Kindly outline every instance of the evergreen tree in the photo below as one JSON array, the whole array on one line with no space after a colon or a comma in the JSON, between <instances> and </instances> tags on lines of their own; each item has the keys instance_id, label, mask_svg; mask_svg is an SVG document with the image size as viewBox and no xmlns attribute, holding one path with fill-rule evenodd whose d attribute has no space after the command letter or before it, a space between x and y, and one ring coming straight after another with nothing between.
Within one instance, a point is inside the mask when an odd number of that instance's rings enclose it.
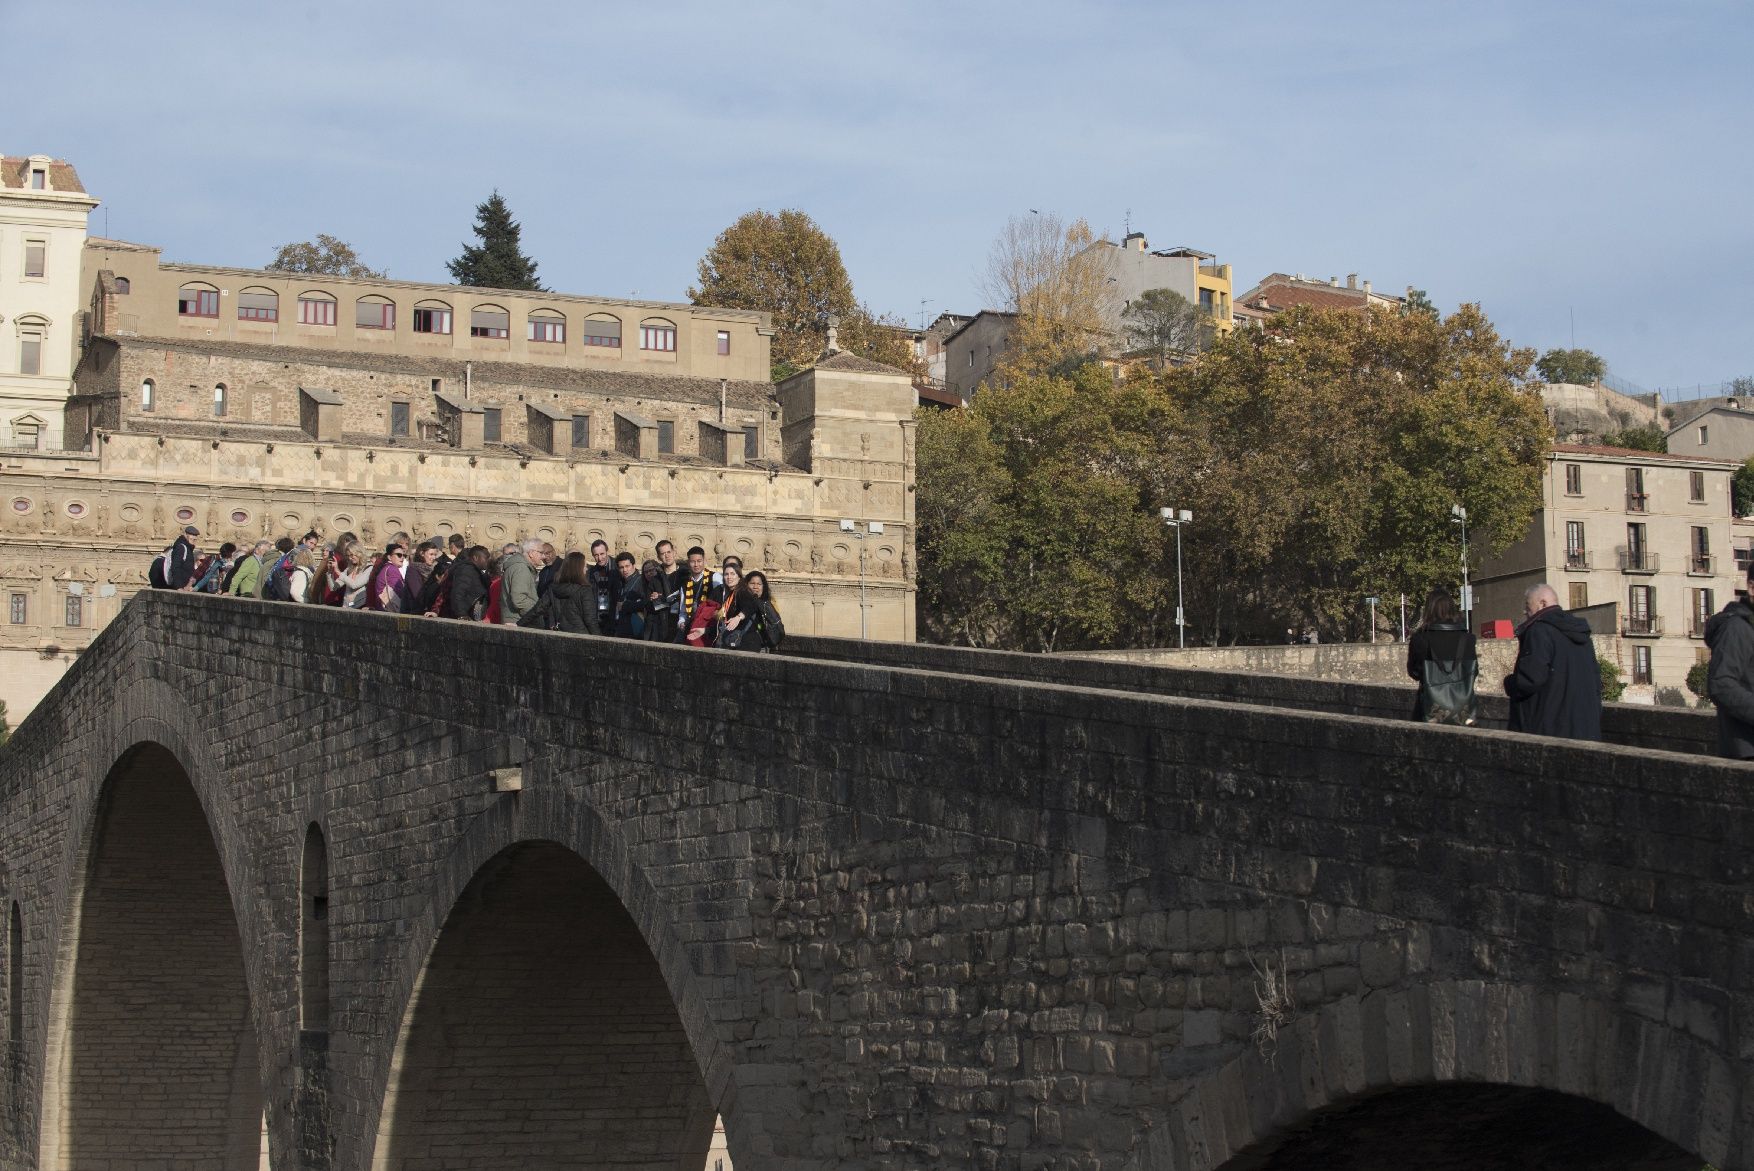
<instances>
[{"instance_id":1,"label":"evergreen tree","mask_svg":"<svg viewBox=\"0 0 1754 1171\"><path fill-rule=\"evenodd\" d=\"M521 226L512 217L502 196L495 190L488 200L477 206L474 231L480 243L463 245L462 255L448 263L449 272L458 284L476 287L532 291L543 291L538 279L536 262L521 251Z\"/></svg>"}]
</instances>

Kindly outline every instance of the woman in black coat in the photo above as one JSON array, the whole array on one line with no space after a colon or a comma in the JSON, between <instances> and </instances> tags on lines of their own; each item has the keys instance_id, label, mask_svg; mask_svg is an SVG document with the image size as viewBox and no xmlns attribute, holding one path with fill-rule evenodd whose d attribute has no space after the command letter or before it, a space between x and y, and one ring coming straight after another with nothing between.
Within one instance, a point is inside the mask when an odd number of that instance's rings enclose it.
<instances>
[{"instance_id":1,"label":"woman in black coat","mask_svg":"<svg viewBox=\"0 0 1754 1171\"><path fill-rule=\"evenodd\" d=\"M1414 720L1425 721L1428 716L1428 698L1426 685L1426 663L1456 664L1465 672L1478 673L1476 638L1467 628L1452 595L1446 590L1440 588L1432 591L1427 600L1421 623L1408 642L1407 674L1420 684L1414 712Z\"/></svg>"},{"instance_id":2,"label":"woman in black coat","mask_svg":"<svg viewBox=\"0 0 1754 1171\"><path fill-rule=\"evenodd\" d=\"M784 629L765 574L758 570L746 575L724 611L726 615L720 645L736 649L760 652L776 651L784 637Z\"/></svg>"},{"instance_id":3,"label":"woman in black coat","mask_svg":"<svg viewBox=\"0 0 1754 1171\"><path fill-rule=\"evenodd\" d=\"M535 607L519 619L520 626L558 630L563 632L596 634L600 633L596 603L596 588L587 580L588 560L583 553L575 551L567 554L552 585Z\"/></svg>"}]
</instances>

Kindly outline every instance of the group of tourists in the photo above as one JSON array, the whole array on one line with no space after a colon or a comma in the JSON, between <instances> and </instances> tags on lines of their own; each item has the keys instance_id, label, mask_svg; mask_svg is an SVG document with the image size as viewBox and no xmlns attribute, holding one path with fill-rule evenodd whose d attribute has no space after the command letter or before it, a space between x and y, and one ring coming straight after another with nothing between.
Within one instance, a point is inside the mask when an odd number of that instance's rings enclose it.
<instances>
[{"instance_id":1,"label":"group of tourists","mask_svg":"<svg viewBox=\"0 0 1754 1171\"><path fill-rule=\"evenodd\" d=\"M532 538L490 549L457 535L414 543L406 533L395 533L380 552L346 532L331 546L313 531L299 539L259 540L247 548L227 541L214 554L200 554L198 529L191 525L151 564L149 583L158 588L493 623L705 647L770 652L779 647L785 632L771 584L762 570L747 570L734 554L709 570L704 550L696 545L679 563L673 541L659 540L651 558L642 562L625 550L611 557L606 541L593 541L588 554L574 550L562 556L551 543Z\"/></svg>"},{"instance_id":2,"label":"group of tourists","mask_svg":"<svg viewBox=\"0 0 1754 1171\"><path fill-rule=\"evenodd\" d=\"M1513 672L1502 681L1509 704L1507 727L1512 731L1596 741L1602 740L1601 671L1588 622L1560 607L1556 591L1546 583L1527 590L1523 620L1517 627L1519 646ZM1474 725L1478 718L1476 640L1450 592L1440 588L1429 595L1420 625L1408 642L1407 674L1420 684L1413 718L1432 723ZM1719 754L1734 759L1754 759L1754 603L1754 574L1750 572L1747 592L1708 620L1702 636L1710 652L1706 689L1717 713Z\"/></svg>"}]
</instances>

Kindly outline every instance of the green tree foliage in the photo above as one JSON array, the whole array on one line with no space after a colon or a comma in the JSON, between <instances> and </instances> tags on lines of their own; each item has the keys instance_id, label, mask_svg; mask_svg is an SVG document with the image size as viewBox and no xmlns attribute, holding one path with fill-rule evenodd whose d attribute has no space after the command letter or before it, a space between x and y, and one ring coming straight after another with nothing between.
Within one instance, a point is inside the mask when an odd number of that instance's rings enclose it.
<instances>
[{"instance_id":1,"label":"green tree foliage","mask_svg":"<svg viewBox=\"0 0 1754 1171\"><path fill-rule=\"evenodd\" d=\"M1626 687L1621 670L1611 660L1598 655L1597 661L1601 682L1601 695L1604 702L1618 702L1623 696Z\"/></svg>"},{"instance_id":2,"label":"green tree foliage","mask_svg":"<svg viewBox=\"0 0 1754 1171\"><path fill-rule=\"evenodd\" d=\"M0 700L0 747L3 747L9 739L10 735L10 730L7 718L7 714L5 702Z\"/></svg>"},{"instance_id":3,"label":"green tree foliage","mask_svg":"<svg viewBox=\"0 0 1754 1171\"><path fill-rule=\"evenodd\" d=\"M1430 299L1425 289L1410 289L1402 307L1402 312L1406 314L1420 314L1432 317L1439 316L1436 306Z\"/></svg>"},{"instance_id":4,"label":"green tree foliage","mask_svg":"<svg viewBox=\"0 0 1754 1171\"><path fill-rule=\"evenodd\" d=\"M1160 370L1173 359L1193 356L1207 349L1217 332L1217 324L1212 316L1180 294L1170 289L1152 289L1144 292L1123 311L1122 315L1129 351L1148 355L1154 367Z\"/></svg>"},{"instance_id":5,"label":"green tree foliage","mask_svg":"<svg viewBox=\"0 0 1754 1171\"><path fill-rule=\"evenodd\" d=\"M1739 517L1754 514L1754 457L1749 457L1734 474L1732 481L1733 510L1735 515Z\"/></svg>"},{"instance_id":6,"label":"green tree foliage","mask_svg":"<svg viewBox=\"0 0 1754 1171\"><path fill-rule=\"evenodd\" d=\"M1637 427L1630 427L1614 432L1603 434L1602 441L1604 445L1656 453L1667 453L1667 436L1662 429L1654 425L1645 425Z\"/></svg>"},{"instance_id":7,"label":"green tree foliage","mask_svg":"<svg viewBox=\"0 0 1754 1171\"><path fill-rule=\"evenodd\" d=\"M1361 632L1365 594L1422 596L1433 585L1459 583L1459 539L1449 511L1458 502L1468 509L1470 551L1475 564L1523 535L1540 500L1541 466L1551 436L1536 391L1522 382L1532 354L1505 346L1477 306L1449 315L1288 311L1263 330L1238 331L1218 339L1199 361L1159 373L1136 370L1117 385L1099 365L1065 378L1035 376L981 389L966 412L922 419L919 432L920 581L923 628L933 637L985 645L1042 648L1159 645L1173 634L1174 544L1157 516L1160 506L1190 509L1195 519L1183 529L1189 632L1211 641L1274 639L1288 626L1314 627L1330 638Z\"/></svg>"},{"instance_id":8,"label":"green tree foliage","mask_svg":"<svg viewBox=\"0 0 1754 1171\"><path fill-rule=\"evenodd\" d=\"M369 268L351 246L335 237L320 233L315 240L281 245L267 269L295 273L328 275L349 278L382 278L385 273Z\"/></svg>"},{"instance_id":9,"label":"green tree foliage","mask_svg":"<svg viewBox=\"0 0 1754 1171\"><path fill-rule=\"evenodd\" d=\"M825 350L829 316L837 318L837 344L852 353L907 370L912 364L911 348L896 330L883 328L900 324L877 316L857 299L836 243L803 211L784 210L776 214L757 209L745 214L719 235L698 266L699 284L687 291L692 304L763 311L772 315L774 330L771 352L775 380L812 365Z\"/></svg>"},{"instance_id":10,"label":"green tree foliage","mask_svg":"<svg viewBox=\"0 0 1754 1171\"><path fill-rule=\"evenodd\" d=\"M1692 664L1685 679L1686 688L1702 701L1700 706L1708 706L1710 702L1708 688L1709 662L1702 661Z\"/></svg>"},{"instance_id":11,"label":"green tree foliage","mask_svg":"<svg viewBox=\"0 0 1754 1171\"><path fill-rule=\"evenodd\" d=\"M1606 361L1587 349L1552 349L1543 354L1536 363L1536 367L1545 382L1590 385L1598 383L1607 371Z\"/></svg>"},{"instance_id":12,"label":"green tree foliage","mask_svg":"<svg viewBox=\"0 0 1754 1171\"><path fill-rule=\"evenodd\" d=\"M521 226L512 217L504 198L495 190L486 201L477 206L474 232L479 243L462 245L462 254L446 265L454 281L464 286L527 291L543 291L537 277L537 263L521 251Z\"/></svg>"}]
</instances>

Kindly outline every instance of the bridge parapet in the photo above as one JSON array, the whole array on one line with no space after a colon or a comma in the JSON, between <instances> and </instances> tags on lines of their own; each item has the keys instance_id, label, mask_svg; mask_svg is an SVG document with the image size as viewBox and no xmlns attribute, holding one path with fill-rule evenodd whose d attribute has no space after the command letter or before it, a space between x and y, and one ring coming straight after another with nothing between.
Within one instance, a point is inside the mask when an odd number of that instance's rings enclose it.
<instances>
[{"instance_id":1,"label":"bridge parapet","mask_svg":"<svg viewBox=\"0 0 1754 1171\"><path fill-rule=\"evenodd\" d=\"M1348 1098L1428 1081L1536 1087L1596 1102L1727 1171L1754 1165L1754 964L1753 767L1612 745L1582 745L1339 714L935 670L800 657L748 655L267 603L147 593L110 626L0 755L0 861L25 923L23 1046L9 1165L31 1166L43 1139L77 1151L83 1118L114 1100L55 1096L93 1068L59 1041L105 941L86 858L119 864L104 842L112 765L148 738L186 769L230 896L268 1138L278 1165L396 1166L399 1118L470 1118L473 1166L547 1166L584 1133L615 1144L626 1165L675 1166L675 1150L642 1153L606 1119L528 1109L541 1079L593 1055L575 1017L555 1017L540 1042L517 1010L573 976L544 957L619 906L628 925L601 928L625 956L626 983L598 994L663 1045L682 1037L701 1079L677 1100L723 1111L734 1158L787 1171L932 1165L1120 1169L1217 1167ZM300 1032L301 857L313 822L327 841L328 1030L319 1080ZM598 917L572 923L522 897L551 873ZM469 1103L455 1096L471 1071L497 1090ZM611 1079L596 1092L605 1113L631 1102ZM491 772L516 765L524 788L497 792ZM134 878L174 901L172 871Z\"/></svg>"}]
</instances>

